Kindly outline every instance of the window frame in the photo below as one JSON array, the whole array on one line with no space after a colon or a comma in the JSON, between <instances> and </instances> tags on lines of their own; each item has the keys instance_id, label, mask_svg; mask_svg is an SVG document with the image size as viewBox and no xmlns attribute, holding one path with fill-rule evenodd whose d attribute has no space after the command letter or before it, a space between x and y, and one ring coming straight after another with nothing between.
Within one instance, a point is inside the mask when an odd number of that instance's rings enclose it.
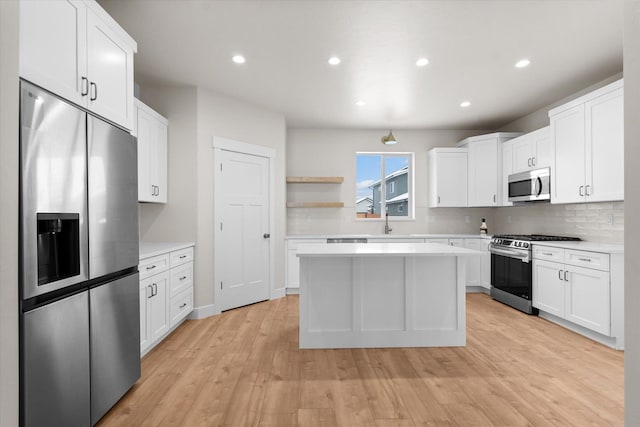
<instances>
[{"instance_id":1,"label":"window frame","mask_svg":"<svg viewBox=\"0 0 640 427\"><path fill-rule=\"evenodd\" d=\"M359 151L355 153L356 167L356 178L357 176L357 162L358 156L381 156L380 176L381 186L381 199L383 203L381 208L381 212L386 212L386 205L387 183L385 177L385 168L386 158L391 157L408 157L407 186L407 195L408 193L407 203L406 216L401 216L389 215L389 221L415 221L415 152L363 152ZM363 221L367 222L374 221L385 221L385 216L383 215L379 218L358 218L356 212L356 221ZM356 188L355 189L356 201L357 199L357 177L355 181Z\"/></svg>"}]
</instances>

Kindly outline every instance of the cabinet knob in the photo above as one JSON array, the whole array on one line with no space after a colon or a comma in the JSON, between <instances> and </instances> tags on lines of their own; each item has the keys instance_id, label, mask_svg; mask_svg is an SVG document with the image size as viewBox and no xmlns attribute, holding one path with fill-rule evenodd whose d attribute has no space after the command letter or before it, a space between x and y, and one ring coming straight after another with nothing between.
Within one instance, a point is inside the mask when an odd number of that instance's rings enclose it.
<instances>
[{"instance_id":1,"label":"cabinet knob","mask_svg":"<svg viewBox=\"0 0 640 427\"><path fill-rule=\"evenodd\" d=\"M184 303L180 305L179 308L181 309L187 306L187 303Z\"/></svg>"},{"instance_id":2,"label":"cabinet knob","mask_svg":"<svg viewBox=\"0 0 640 427\"><path fill-rule=\"evenodd\" d=\"M263 236L264 239L266 239L270 238L270 233L264 233Z\"/></svg>"}]
</instances>

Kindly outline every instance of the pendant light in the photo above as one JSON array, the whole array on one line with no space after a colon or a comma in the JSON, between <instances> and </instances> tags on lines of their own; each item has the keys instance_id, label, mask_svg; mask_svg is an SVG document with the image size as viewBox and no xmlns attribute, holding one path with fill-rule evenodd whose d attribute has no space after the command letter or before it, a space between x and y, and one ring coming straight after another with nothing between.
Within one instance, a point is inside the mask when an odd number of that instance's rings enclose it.
<instances>
[{"instance_id":1,"label":"pendant light","mask_svg":"<svg viewBox=\"0 0 640 427\"><path fill-rule=\"evenodd\" d=\"M391 145L396 144L397 141L396 140L391 130L387 136L383 136L381 139L381 142L386 145Z\"/></svg>"}]
</instances>

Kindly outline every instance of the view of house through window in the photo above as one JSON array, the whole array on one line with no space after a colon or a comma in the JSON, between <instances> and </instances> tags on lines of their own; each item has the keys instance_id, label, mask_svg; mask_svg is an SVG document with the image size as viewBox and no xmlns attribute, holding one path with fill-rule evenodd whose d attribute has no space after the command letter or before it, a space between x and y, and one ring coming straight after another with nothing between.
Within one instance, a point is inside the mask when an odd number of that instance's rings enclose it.
<instances>
[{"instance_id":1,"label":"view of house through window","mask_svg":"<svg viewBox=\"0 0 640 427\"><path fill-rule=\"evenodd\" d=\"M383 218L386 211L390 216L401 217L412 217L412 189L412 153L356 153L356 204L357 218Z\"/></svg>"}]
</instances>

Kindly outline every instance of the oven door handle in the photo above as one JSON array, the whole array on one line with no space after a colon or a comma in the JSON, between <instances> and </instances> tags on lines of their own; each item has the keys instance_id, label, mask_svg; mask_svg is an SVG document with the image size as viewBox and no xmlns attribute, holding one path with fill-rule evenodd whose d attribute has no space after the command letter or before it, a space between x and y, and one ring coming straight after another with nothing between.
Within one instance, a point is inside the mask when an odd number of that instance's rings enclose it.
<instances>
[{"instance_id":1,"label":"oven door handle","mask_svg":"<svg viewBox=\"0 0 640 427\"><path fill-rule=\"evenodd\" d=\"M494 247L490 247L489 250L492 254L505 256L507 257L519 259L523 262L528 263L529 261L529 254L518 251L499 248Z\"/></svg>"}]
</instances>

